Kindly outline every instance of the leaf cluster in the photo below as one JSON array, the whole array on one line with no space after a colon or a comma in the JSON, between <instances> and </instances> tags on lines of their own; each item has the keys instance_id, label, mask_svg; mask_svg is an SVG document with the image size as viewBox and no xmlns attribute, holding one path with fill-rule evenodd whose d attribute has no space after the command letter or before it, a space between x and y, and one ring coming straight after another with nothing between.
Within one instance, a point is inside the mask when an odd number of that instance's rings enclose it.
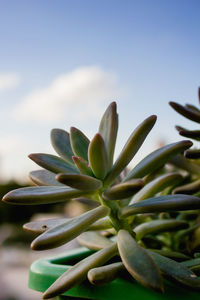
<instances>
[{"instance_id":1,"label":"leaf cluster","mask_svg":"<svg viewBox=\"0 0 200 300\"><path fill-rule=\"evenodd\" d=\"M58 156L42 153L35 153L28 156L43 169L31 172L30 177L37 186L13 190L4 196L3 201L11 204L26 205L46 204L69 201L77 201L81 196L96 203L96 207L73 219L65 218L33 222L24 225L24 229L39 235L31 244L32 250L44 250L60 246L77 237L80 244L96 251L95 253L76 264L55 281L44 294L42 298L47 299L63 293L87 278L91 283L96 285L106 283L111 281L127 272L136 280L146 287L159 292L164 292L163 277L191 289L200 290L200 282L196 274L200 268L199 258L195 258L199 245L198 238L200 199L198 195L194 195L199 189L200 182L188 183L191 174L197 174L199 168L190 164L181 154L192 146L192 141L185 140L167 145L151 153L136 165L131 171L127 167L138 151L156 122L156 116L151 116L146 119L133 131L116 160L113 160L118 128L118 118L115 101L109 105L102 118L98 131L91 141L79 129L72 127L69 132L59 129L53 129L51 133L51 142ZM180 188L186 181L190 186L186 190L193 190L189 193L180 192ZM174 167L169 172L166 165L170 160ZM109 262L115 256L116 263ZM180 169L184 167L184 174Z\"/></svg>"}]
</instances>

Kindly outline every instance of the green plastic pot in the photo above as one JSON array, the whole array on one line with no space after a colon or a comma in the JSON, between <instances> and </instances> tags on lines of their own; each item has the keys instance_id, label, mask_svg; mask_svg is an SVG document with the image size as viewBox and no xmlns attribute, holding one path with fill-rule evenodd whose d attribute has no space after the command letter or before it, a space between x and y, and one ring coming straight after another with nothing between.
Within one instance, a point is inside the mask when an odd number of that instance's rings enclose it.
<instances>
[{"instance_id":1,"label":"green plastic pot","mask_svg":"<svg viewBox=\"0 0 200 300\"><path fill-rule=\"evenodd\" d=\"M153 291L148 290L139 284L133 279L127 279L119 278L110 283L100 286L95 286L86 281L78 285L66 292L57 299L72 299L76 300L81 299L112 300L120 300L124 299L129 300L138 300L136 299L145 300L175 300L179 299L184 300L200 300L200 292L191 292L181 287L172 285L168 283L165 283L165 294L159 294ZM29 287L34 290L43 292L63 273L73 265L93 252L85 248L82 247L68 252L63 255L45 259L40 259L34 262L31 266L29 276Z\"/></svg>"}]
</instances>

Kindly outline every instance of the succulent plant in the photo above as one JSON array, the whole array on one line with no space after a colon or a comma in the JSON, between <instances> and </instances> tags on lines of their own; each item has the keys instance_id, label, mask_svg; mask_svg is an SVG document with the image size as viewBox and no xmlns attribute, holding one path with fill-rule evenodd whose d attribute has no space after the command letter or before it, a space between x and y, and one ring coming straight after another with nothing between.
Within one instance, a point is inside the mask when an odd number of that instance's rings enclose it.
<instances>
[{"instance_id":1,"label":"succulent plant","mask_svg":"<svg viewBox=\"0 0 200 300\"><path fill-rule=\"evenodd\" d=\"M196 223L196 216L200 207L200 198L192 195L178 194L172 194L173 189L185 180L185 176L180 171L168 173L164 167L167 162L176 155L185 151L192 146L192 142L186 140L167 145L149 154L131 170L127 170L127 166L140 148L156 121L156 116L151 116L146 119L133 131L118 157L113 163L114 152L118 127L118 116L116 110L116 103L112 102L109 106L102 117L98 132L91 141L79 130L73 127L70 129L70 133L60 129L53 129L51 133L51 140L54 148L59 156L39 153L28 156L43 169L31 172L30 177L37 186L13 190L4 196L3 201L13 204L30 205L54 203L76 200L82 197L89 199L96 203L96 207L75 218L52 219L43 221L31 222L24 225L25 229L40 235L31 243L32 250L43 250L60 246L77 237L80 244L96 251L72 267L54 282L43 295L44 300L63 293L84 280L88 278L92 284L101 284L109 282L125 272L130 273L135 279L146 287L159 292L164 292L163 277L191 289L200 290L200 281L195 273L200 269L200 258L190 250L190 234L200 225ZM115 261L111 260L115 256Z\"/></svg>"},{"instance_id":2,"label":"succulent plant","mask_svg":"<svg viewBox=\"0 0 200 300\"><path fill-rule=\"evenodd\" d=\"M184 106L178 103L174 102L169 102L170 106L176 111L183 116L188 119L199 124L200 122L200 109L193 105L189 104L187 104ZM180 135L194 140L196 141L200 141L200 130L189 130L180 126L177 125L176 128ZM200 157L200 149L190 149L186 151L185 152L185 156L186 158L195 159L199 159ZM198 91L199 102L200 104L200 87Z\"/></svg>"}]
</instances>

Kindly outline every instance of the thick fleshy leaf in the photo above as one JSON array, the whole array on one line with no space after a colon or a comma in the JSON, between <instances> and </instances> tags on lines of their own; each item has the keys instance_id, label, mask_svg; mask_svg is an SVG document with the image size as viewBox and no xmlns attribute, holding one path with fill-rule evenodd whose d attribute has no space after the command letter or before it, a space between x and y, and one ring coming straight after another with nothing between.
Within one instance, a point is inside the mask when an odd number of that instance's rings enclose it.
<instances>
[{"instance_id":1,"label":"thick fleshy leaf","mask_svg":"<svg viewBox=\"0 0 200 300\"><path fill-rule=\"evenodd\" d=\"M138 240L142 239L145 235L149 234L153 234L162 232L178 230L183 229L188 227L188 223L184 221L174 220L176 219L173 219L169 220L155 220L148 222L143 223L139 225L134 228L134 232L136 233L136 239Z\"/></svg>"},{"instance_id":2,"label":"thick fleshy leaf","mask_svg":"<svg viewBox=\"0 0 200 300\"><path fill-rule=\"evenodd\" d=\"M96 178L85 175L79 174L71 174L61 173L56 176L56 179L60 182L73 188L79 189L82 190L93 191L98 189L102 186L102 182Z\"/></svg>"},{"instance_id":3,"label":"thick fleshy leaf","mask_svg":"<svg viewBox=\"0 0 200 300\"><path fill-rule=\"evenodd\" d=\"M40 166L54 173L59 173L63 172L72 173L78 173L78 171L74 165L74 167L61 158L50 154L38 153L33 153L35 154L30 154L29 157L32 160Z\"/></svg>"},{"instance_id":4,"label":"thick fleshy leaf","mask_svg":"<svg viewBox=\"0 0 200 300\"><path fill-rule=\"evenodd\" d=\"M116 244L114 244L95 253L89 256L78 263L69 269L50 286L46 291L43 296L43 299L47 299L59 295L73 287L74 285L78 284L83 281L87 278L87 274L90 269L100 266L104 264L110 259L114 256L115 256L117 252L117 248Z\"/></svg>"},{"instance_id":5,"label":"thick fleshy leaf","mask_svg":"<svg viewBox=\"0 0 200 300\"><path fill-rule=\"evenodd\" d=\"M42 220L34 221L27 223L23 225L23 229L30 232L35 233L41 234L49 229L61 224L65 223L68 219L70 222L71 218L54 218L52 219ZM109 219L109 218L106 217L98 220L91 225L89 227L87 230L92 230L90 231L99 230L105 230L111 228L112 228L112 224Z\"/></svg>"},{"instance_id":6,"label":"thick fleshy leaf","mask_svg":"<svg viewBox=\"0 0 200 300\"><path fill-rule=\"evenodd\" d=\"M91 269L88 273L88 278L91 283L95 285L99 285L108 283L112 281L117 278L125 272L126 270L122 262L119 262L110 264L104 266Z\"/></svg>"},{"instance_id":7,"label":"thick fleshy leaf","mask_svg":"<svg viewBox=\"0 0 200 300\"><path fill-rule=\"evenodd\" d=\"M196 193L200 191L200 179L197 180L191 183L183 185L178 187L173 190L173 194L192 194Z\"/></svg>"},{"instance_id":8,"label":"thick fleshy leaf","mask_svg":"<svg viewBox=\"0 0 200 300\"><path fill-rule=\"evenodd\" d=\"M200 209L200 198L193 196L181 194L178 194L174 195L168 195L151 198L138 202L127 207L122 208L121 211L121 217L126 217L135 214L155 212L161 212L180 211L185 210Z\"/></svg>"},{"instance_id":9,"label":"thick fleshy leaf","mask_svg":"<svg viewBox=\"0 0 200 300\"><path fill-rule=\"evenodd\" d=\"M200 110L195 106L191 104L187 104L189 103L185 104L185 107L190 108L192 110L196 111L200 113Z\"/></svg>"},{"instance_id":10,"label":"thick fleshy leaf","mask_svg":"<svg viewBox=\"0 0 200 300\"><path fill-rule=\"evenodd\" d=\"M58 128L51 130L51 142L55 150L58 154L60 156L69 163L73 165L73 163L72 156L74 155L72 150L70 142L70 138L69 133L61 129L56 129Z\"/></svg>"},{"instance_id":11,"label":"thick fleshy leaf","mask_svg":"<svg viewBox=\"0 0 200 300\"><path fill-rule=\"evenodd\" d=\"M148 250L147 249L148 253L159 267L168 280L171 280L177 282L186 287L189 288L200 290L200 281L196 275L190 270L180 263L177 262L161 255L157 253Z\"/></svg>"},{"instance_id":12,"label":"thick fleshy leaf","mask_svg":"<svg viewBox=\"0 0 200 300\"><path fill-rule=\"evenodd\" d=\"M93 177L94 177L94 175L92 171L87 162L80 157L77 157L73 156L72 158L76 166L80 172L81 174L86 175Z\"/></svg>"},{"instance_id":13,"label":"thick fleshy leaf","mask_svg":"<svg viewBox=\"0 0 200 300\"><path fill-rule=\"evenodd\" d=\"M106 149L108 154L108 168L109 170L112 166L115 147L117 135L118 127L118 116L116 110L116 103L114 102L112 102L108 107L103 116L100 123L99 130L100 135L103 137L105 144Z\"/></svg>"},{"instance_id":14,"label":"thick fleshy leaf","mask_svg":"<svg viewBox=\"0 0 200 300\"><path fill-rule=\"evenodd\" d=\"M109 218L107 217L104 218L99 220L94 223L90 226L88 230L104 230L112 228L112 224Z\"/></svg>"},{"instance_id":15,"label":"thick fleshy leaf","mask_svg":"<svg viewBox=\"0 0 200 300\"><path fill-rule=\"evenodd\" d=\"M99 233L94 231L86 231L88 232L84 232L80 235L79 235L77 239L80 245L88 248L92 250L99 250L104 248L113 244L113 242L107 238L103 236Z\"/></svg>"},{"instance_id":16,"label":"thick fleshy leaf","mask_svg":"<svg viewBox=\"0 0 200 300\"><path fill-rule=\"evenodd\" d=\"M106 190L103 194L103 198L106 200L118 200L122 199L127 198L133 195L144 186L144 184L143 180L139 179L135 179L133 180L127 181L127 182L115 185L112 187Z\"/></svg>"},{"instance_id":17,"label":"thick fleshy leaf","mask_svg":"<svg viewBox=\"0 0 200 300\"><path fill-rule=\"evenodd\" d=\"M106 216L109 212L108 208L104 206L100 206L70 220L70 222L67 220L66 222L59 225L55 227L49 229L39 236L32 242L31 247L34 250L41 250L50 249L65 244L79 235L84 231L93 223L99 219Z\"/></svg>"},{"instance_id":18,"label":"thick fleshy leaf","mask_svg":"<svg viewBox=\"0 0 200 300\"><path fill-rule=\"evenodd\" d=\"M20 188L12 191L8 193L3 197L3 201L11 204L28 205L48 204L61 202L82 196L85 193L82 191L63 187L47 186L41 187L32 187Z\"/></svg>"},{"instance_id":19,"label":"thick fleshy leaf","mask_svg":"<svg viewBox=\"0 0 200 300\"><path fill-rule=\"evenodd\" d=\"M175 127L178 131L180 135L185 137L190 138L195 140L200 141L200 130L189 130L184 128L180 126L175 126Z\"/></svg>"},{"instance_id":20,"label":"thick fleshy leaf","mask_svg":"<svg viewBox=\"0 0 200 300\"><path fill-rule=\"evenodd\" d=\"M43 170L37 170L29 173L29 176L34 183L40 186L63 186L63 184L62 184L56 180L55 175L56 177L55 173L49 172L51 171Z\"/></svg>"},{"instance_id":21,"label":"thick fleshy leaf","mask_svg":"<svg viewBox=\"0 0 200 300\"><path fill-rule=\"evenodd\" d=\"M191 159L199 159L200 157L200 150L198 149L190 149L186 151L185 152L184 154L186 158Z\"/></svg>"},{"instance_id":22,"label":"thick fleshy leaf","mask_svg":"<svg viewBox=\"0 0 200 300\"><path fill-rule=\"evenodd\" d=\"M161 292L163 292L163 285L161 275L159 270L157 266L149 255L145 250L145 249L138 245L137 243L129 232L125 230L121 230L118 232L118 236L117 240L119 252L123 263L126 268L131 275L140 283L148 288Z\"/></svg>"},{"instance_id":23,"label":"thick fleshy leaf","mask_svg":"<svg viewBox=\"0 0 200 300\"><path fill-rule=\"evenodd\" d=\"M158 249L148 249L150 250L161 255L175 260L176 261L184 261L190 259L190 257L180 252L166 250Z\"/></svg>"},{"instance_id":24,"label":"thick fleshy leaf","mask_svg":"<svg viewBox=\"0 0 200 300\"><path fill-rule=\"evenodd\" d=\"M169 174L164 174L164 175L157 178L147 184L136 194L134 196L129 204L132 204L146 199L152 197L158 193L162 191L167 187L176 185L181 181L183 177L180 174L176 173L167 173Z\"/></svg>"},{"instance_id":25,"label":"thick fleshy leaf","mask_svg":"<svg viewBox=\"0 0 200 300\"><path fill-rule=\"evenodd\" d=\"M195 272L195 270L200 269L200 258L198 257L199 258L195 258L182 262L181 261L181 265L186 267Z\"/></svg>"},{"instance_id":26,"label":"thick fleshy leaf","mask_svg":"<svg viewBox=\"0 0 200 300\"><path fill-rule=\"evenodd\" d=\"M96 177L102 180L104 179L107 173L108 169L108 159L107 150L106 150L104 141L100 134L96 134L92 140L89 145L88 151L89 163L91 168L93 172Z\"/></svg>"},{"instance_id":27,"label":"thick fleshy leaf","mask_svg":"<svg viewBox=\"0 0 200 300\"><path fill-rule=\"evenodd\" d=\"M169 102L170 106L176 111L180 114L188 119L189 119L195 122L200 123L200 112L197 111L188 107L183 106L175 102Z\"/></svg>"},{"instance_id":28,"label":"thick fleshy leaf","mask_svg":"<svg viewBox=\"0 0 200 300\"><path fill-rule=\"evenodd\" d=\"M44 232L48 230L49 229L61 224L65 223L68 219L69 222L71 220L67 218L53 218L55 219L50 219L44 220L34 221L27 223L23 225L23 229L32 233L37 233L39 234Z\"/></svg>"},{"instance_id":29,"label":"thick fleshy leaf","mask_svg":"<svg viewBox=\"0 0 200 300\"><path fill-rule=\"evenodd\" d=\"M82 158L87 161L88 161L88 147L90 142L88 138L78 129L74 127L71 127L70 130L70 139L72 148L75 156L81 157Z\"/></svg>"},{"instance_id":30,"label":"thick fleshy leaf","mask_svg":"<svg viewBox=\"0 0 200 300\"><path fill-rule=\"evenodd\" d=\"M185 140L167 145L151 153L147 156L138 164L134 167L134 168L123 181L125 181L129 180L133 178L141 178L148 174L153 172L163 166L170 158L179 153L186 150L187 149L192 146L192 142L188 140Z\"/></svg>"},{"instance_id":31,"label":"thick fleshy leaf","mask_svg":"<svg viewBox=\"0 0 200 300\"><path fill-rule=\"evenodd\" d=\"M135 129L131 135L128 140L114 164L111 170L107 176L105 180L105 185L109 186L123 170L129 163L135 155L141 146L154 125L157 117L154 114L146 119Z\"/></svg>"},{"instance_id":32,"label":"thick fleshy leaf","mask_svg":"<svg viewBox=\"0 0 200 300\"><path fill-rule=\"evenodd\" d=\"M200 166L188 160L182 155L177 155L175 156L170 158L169 163L181 169L185 170L190 173L199 175L200 173Z\"/></svg>"}]
</instances>

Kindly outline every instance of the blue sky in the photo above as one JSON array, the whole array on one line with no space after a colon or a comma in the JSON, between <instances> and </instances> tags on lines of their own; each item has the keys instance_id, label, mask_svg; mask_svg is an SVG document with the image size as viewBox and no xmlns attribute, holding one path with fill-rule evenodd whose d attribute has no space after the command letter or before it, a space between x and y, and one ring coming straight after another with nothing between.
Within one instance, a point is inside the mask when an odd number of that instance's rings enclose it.
<instances>
[{"instance_id":1,"label":"blue sky","mask_svg":"<svg viewBox=\"0 0 200 300\"><path fill-rule=\"evenodd\" d=\"M158 0L119 1L115 0L99 1L95 0L21 1L0 1L0 34L1 38L0 57L0 101L1 105L0 120L0 136L1 178L22 177L30 170L36 168L26 157L29 152L52 152L49 140L49 132L52 127L61 127L67 129L72 125L82 128L90 137L97 131L99 118L109 103L115 99L118 103L118 109L120 116L120 126L117 153L132 131L143 119L152 114L158 114L158 120L156 125L136 160L155 148L158 141L173 142L180 139L173 126L178 123L185 126L197 128L190 122L177 115L168 105L168 101L175 100L183 104L187 102L197 104L197 89L200 84L200 21L199 17L200 1L170 0L166 1Z\"/></svg>"}]
</instances>

